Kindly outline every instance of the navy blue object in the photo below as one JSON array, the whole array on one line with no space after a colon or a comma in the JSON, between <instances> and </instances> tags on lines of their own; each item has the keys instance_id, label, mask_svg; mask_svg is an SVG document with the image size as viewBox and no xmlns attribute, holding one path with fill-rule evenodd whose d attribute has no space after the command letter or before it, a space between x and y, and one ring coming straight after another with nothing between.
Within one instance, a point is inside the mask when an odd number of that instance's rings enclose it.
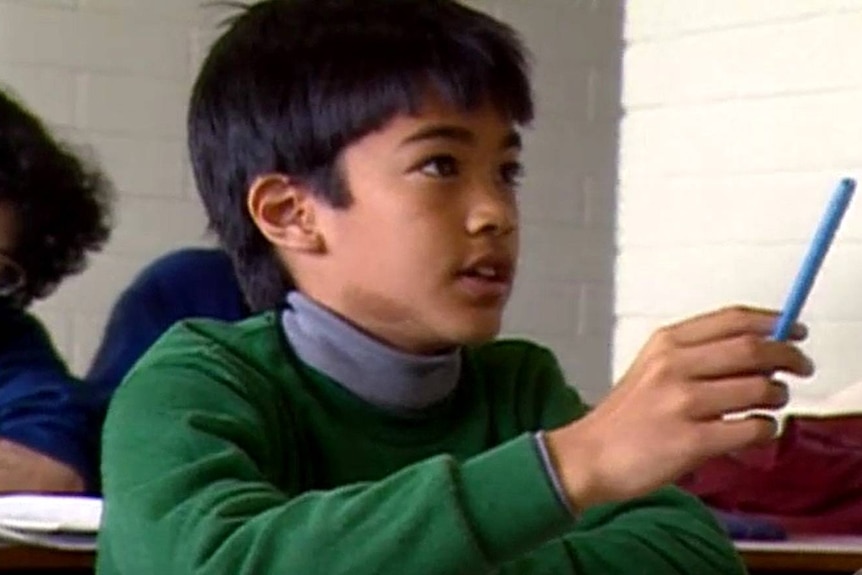
<instances>
[{"instance_id":1,"label":"navy blue object","mask_svg":"<svg viewBox=\"0 0 862 575\"><path fill-rule=\"evenodd\" d=\"M66 464L76 470L88 486L93 485L95 479L87 443L89 432L86 405L81 391L83 384L68 372L67 367L59 356L42 324L30 314L0 299L0 437L25 446Z\"/></svg>"},{"instance_id":2,"label":"navy blue object","mask_svg":"<svg viewBox=\"0 0 862 575\"><path fill-rule=\"evenodd\" d=\"M768 520L743 514L710 509L724 529L728 536L735 540L787 540L787 532L778 524Z\"/></svg>"}]
</instances>

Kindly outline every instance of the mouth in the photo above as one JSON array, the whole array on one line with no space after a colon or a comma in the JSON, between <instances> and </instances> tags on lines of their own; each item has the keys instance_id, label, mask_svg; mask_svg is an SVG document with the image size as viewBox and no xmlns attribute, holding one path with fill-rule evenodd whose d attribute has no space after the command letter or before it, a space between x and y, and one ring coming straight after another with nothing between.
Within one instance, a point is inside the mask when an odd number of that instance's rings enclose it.
<instances>
[{"instance_id":1,"label":"mouth","mask_svg":"<svg viewBox=\"0 0 862 575\"><path fill-rule=\"evenodd\" d=\"M500 266L484 265L468 268L459 272L457 276L495 283L511 283L511 272L508 268Z\"/></svg>"},{"instance_id":2,"label":"mouth","mask_svg":"<svg viewBox=\"0 0 862 575\"><path fill-rule=\"evenodd\" d=\"M508 295L513 279L514 267L511 259L505 256L487 256L476 259L459 270L456 275L460 285L473 297L480 300L497 300Z\"/></svg>"}]
</instances>

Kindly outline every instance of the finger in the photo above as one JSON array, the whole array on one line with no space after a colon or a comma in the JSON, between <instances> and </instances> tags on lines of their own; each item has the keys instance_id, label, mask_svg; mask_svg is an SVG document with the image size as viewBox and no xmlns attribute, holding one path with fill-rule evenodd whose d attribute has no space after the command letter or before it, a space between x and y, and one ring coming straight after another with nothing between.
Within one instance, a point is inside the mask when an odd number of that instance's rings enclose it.
<instances>
[{"instance_id":1,"label":"finger","mask_svg":"<svg viewBox=\"0 0 862 575\"><path fill-rule=\"evenodd\" d=\"M690 402L692 406L689 415L696 419L711 419L720 417L726 414L755 409L777 409L786 405L789 398L789 393L785 383L762 376L751 376L738 378L702 382L690 386L696 399Z\"/></svg>"},{"instance_id":2,"label":"finger","mask_svg":"<svg viewBox=\"0 0 862 575\"><path fill-rule=\"evenodd\" d=\"M771 374L777 371L789 372L799 376L811 376L814 371L813 362L797 347L789 343L770 340L750 335L742 335L712 343L689 347L678 351L677 361L681 373L688 377L714 379L745 374Z\"/></svg>"},{"instance_id":3,"label":"finger","mask_svg":"<svg viewBox=\"0 0 862 575\"><path fill-rule=\"evenodd\" d=\"M704 343L746 334L751 334L766 337L770 335L780 314L774 310L741 306L735 306L696 316L671 325L661 330L675 344L681 346L699 345ZM807 336L807 328L802 324L796 323L791 331L790 339L797 341L803 339Z\"/></svg>"},{"instance_id":4,"label":"finger","mask_svg":"<svg viewBox=\"0 0 862 575\"><path fill-rule=\"evenodd\" d=\"M779 425L775 418L762 415L752 415L744 418L734 419L718 420L702 423L701 433L699 437L703 449L702 453L708 458L770 442L777 436Z\"/></svg>"}]
</instances>

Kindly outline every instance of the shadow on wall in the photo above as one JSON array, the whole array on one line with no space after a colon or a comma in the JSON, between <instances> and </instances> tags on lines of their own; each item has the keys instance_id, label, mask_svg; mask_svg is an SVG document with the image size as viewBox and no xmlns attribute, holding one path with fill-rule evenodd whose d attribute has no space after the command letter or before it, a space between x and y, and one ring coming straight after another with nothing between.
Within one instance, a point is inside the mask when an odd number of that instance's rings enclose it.
<instances>
[{"instance_id":1,"label":"shadow on wall","mask_svg":"<svg viewBox=\"0 0 862 575\"><path fill-rule=\"evenodd\" d=\"M534 55L537 119L533 130L526 134L525 160L527 175L521 197L522 221L522 257L518 285L507 313L504 334L530 337L551 347L557 354L570 382L580 390L587 401L596 401L608 391L611 381L611 363L614 322L614 277L618 132L621 113L621 67L623 48L624 3L620 1L557 0L537 2L518 0L488 0L475 4L494 13L520 30Z\"/></svg>"}]
</instances>

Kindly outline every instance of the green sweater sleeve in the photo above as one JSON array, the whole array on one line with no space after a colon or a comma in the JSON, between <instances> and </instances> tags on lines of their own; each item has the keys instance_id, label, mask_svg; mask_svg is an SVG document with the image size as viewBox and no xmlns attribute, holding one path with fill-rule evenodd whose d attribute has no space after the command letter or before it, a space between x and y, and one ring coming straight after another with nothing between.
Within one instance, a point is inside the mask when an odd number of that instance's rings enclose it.
<instances>
[{"instance_id":1,"label":"green sweater sleeve","mask_svg":"<svg viewBox=\"0 0 862 575\"><path fill-rule=\"evenodd\" d=\"M504 575L585 574L628 575L632 573L643 575L722 575L745 574L746 570L732 544L708 510L695 498L674 487L665 487L648 496L619 504L597 506L583 512L578 518L574 529L558 539L508 564L503 571ZM534 357L529 363L533 366L530 375L532 385L527 386L533 395L522 403L533 408L532 417L538 418L538 426L551 430L586 414L586 409L576 391L566 385L557 361L549 351L534 347Z\"/></svg>"},{"instance_id":2,"label":"green sweater sleeve","mask_svg":"<svg viewBox=\"0 0 862 575\"><path fill-rule=\"evenodd\" d=\"M477 574L497 572L503 564L570 530L572 521L558 503L527 433L463 463L445 455L426 459L375 482L353 484L329 490L290 493L276 487L280 457L276 452L290 445L292 429L275 429L270 413L283 408L275 395L265 402L257 389L268 384L254 370L216 354L208 346L169 346L170 338L148 354L121 386L109 408L103 439L103 468L105 511L99 542L98 567L99 574L143 575L296 573L305 575L346 573Z\"/></svg>"}]
</instances>

